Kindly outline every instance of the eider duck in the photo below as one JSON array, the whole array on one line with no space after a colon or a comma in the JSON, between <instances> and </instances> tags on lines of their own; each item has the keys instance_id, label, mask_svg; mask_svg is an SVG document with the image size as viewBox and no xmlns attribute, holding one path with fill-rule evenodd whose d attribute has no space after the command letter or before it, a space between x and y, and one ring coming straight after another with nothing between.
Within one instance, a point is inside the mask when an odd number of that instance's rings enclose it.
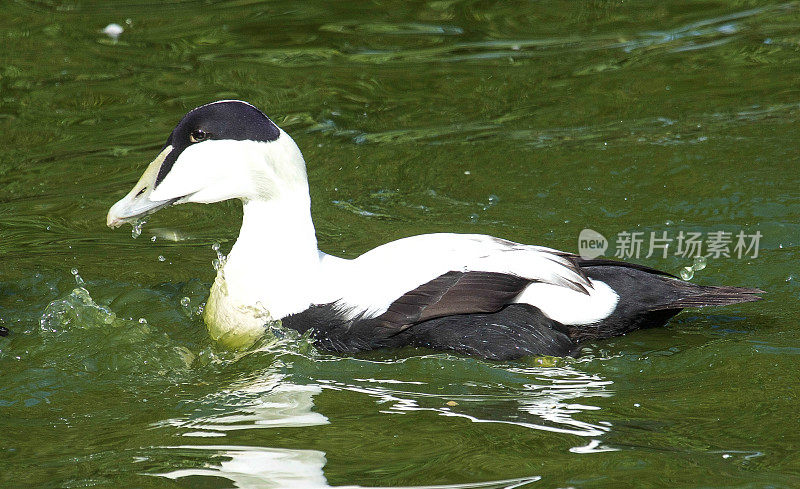
<instances>
[{"instance_id":1,"label":"eider duck","mask_svg":"<svg viewBox=\"0 0 800 489\"><path fill-rule=\"evenodd\" d=\"M240 234L215 279L203 315L212 338L235 348L251 345L272 321L310 336L319 349L344 353L410 345L503 361L530 355L575 356L582 342L618 336L640 328L661 326L684 308L725 305L757 300L761 290L750 288L701 286L685 282L667 273L636 264L604 259L589 259L545 247L522 244L479 234L427 234L404 238L380 246L354 259L344 259L319 251L310 210L310 196L304 159L294 140L254 106L243 101L223 100L197 107L186 114L173 130L161 151L129 193L110 208L106 223L113 228L178 203L210 203L239 198L243 203L243 221Z\"/></svg>"}]
</instances>

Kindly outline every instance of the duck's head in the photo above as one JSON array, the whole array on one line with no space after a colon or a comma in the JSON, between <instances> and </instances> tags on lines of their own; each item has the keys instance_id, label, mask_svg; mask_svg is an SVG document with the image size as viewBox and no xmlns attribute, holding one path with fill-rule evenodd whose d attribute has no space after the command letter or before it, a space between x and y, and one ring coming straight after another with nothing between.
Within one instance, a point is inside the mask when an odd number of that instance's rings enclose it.
<instances>
[{"instance_id":1,"label":"duck's head","mask_svg":"<svg viewBox=\"0 0 800 489\"><path fill-rule=\"evenodd\" d=\"M189 111L173 130L159 155L151 162L138 182L128 194L110 208L106 222L111 228L142 217L170 205L190 202L209 203L238 198L247 201L253 199L269 200L287 192L307 191L307 179L304 160L294 141L257 108L243 101L224 100L204 105Z\"/></svg>"}]
</instances>

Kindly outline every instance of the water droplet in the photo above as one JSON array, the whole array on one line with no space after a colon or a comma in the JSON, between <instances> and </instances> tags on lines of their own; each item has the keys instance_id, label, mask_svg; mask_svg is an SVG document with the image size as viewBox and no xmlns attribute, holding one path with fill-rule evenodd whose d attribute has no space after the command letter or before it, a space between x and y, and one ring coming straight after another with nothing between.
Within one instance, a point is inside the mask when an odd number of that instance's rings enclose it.
<instances>
[{"instance_id":1,"label":"water droplet","mask_svg":"<svg viewBox=\"0 0 800 489\"><path fill-rule=\"evenodd\" d=\"M220 250L220 243L215 241L212 245L212 250L214 250L217 256L216 258L212 260L212 266L216 271L220 271L224 266L226 261L226 257Z\"/></svg>"},{"instance_id":2,"label":"water droplet","mask_svg":"<svg viewBox=\"0 0 800 489\"><path fill-rule=\"evenodd\" d=\"M131 235L133 239L137 238L141 235L143 226L146 222L146 218L140 218L133 222L132 223L132 228Z\"/></svg>"},{"instance_id":3,"label":"water droplet","mask_svg":"<svg viewBox=\"0 0 800 489\"><path fill-rule=\"evenodd\" d=\"M684 267L680 272L680 276L683 280L687 280L687 281L692 279L694 275L694 271L692 267Z\"/></svg>"},{"instance_id":4,"label":"water droplet","mask_svg":"<svg viewBox=\"0 0 800 489\"><path fill-rule=\"evenodd\" d=\"M184 307L189 307L191 303L191 301L189 297L182 297L180 300L181 305Z\"/></svg>"},{"instance_id":5,"label":"water droplet","mask_svg":"<svg viewBox=\"0 0 800 489\"><path fill-rule=\"evenodd\" d=\"M86 284L85 283L81 276L79 275L78 270L77 268L72 268L71 272L75 279L76 283L79 287L81 287Z\"/></svg>"},{"instance_id":6,"label":"water droplet","mask_svg":"<svg viewBox=\"0 0 800 489\"><path fill-rule=\"evenodd\" d=\"M158 258L159 261L162 262L166 261L166 259L163 255L159 255Z\"/></svg>"},{"instance_id":7,"label":"water droplet","mask_svg":"<svg viewBox=\"0 0 800 489\"><path fill-rule=\"evenodd\" d=\"M114 23L110 23L101 31L112 39L116 41L124 31L124 28L118 24Z\"/></svg>"},{"instance_id":8,"label":"water droplet","mask_svg":"<svg viewBox=\"0 0 800 489\"><path fill-rule=\"evenodd\" d=\"M692 268L695 271L697 271L705 269L707 265L707 261L706 257L702 256L699 256L694 258Z\"/></svg>"}]
</instances>

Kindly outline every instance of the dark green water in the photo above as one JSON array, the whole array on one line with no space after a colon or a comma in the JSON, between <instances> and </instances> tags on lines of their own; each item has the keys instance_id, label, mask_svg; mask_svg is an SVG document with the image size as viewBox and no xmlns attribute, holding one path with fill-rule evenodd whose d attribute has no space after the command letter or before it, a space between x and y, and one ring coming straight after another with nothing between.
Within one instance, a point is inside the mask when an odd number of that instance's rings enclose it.
<instances>
[{"instance_id":1,"label":"dark green water","mask_svg":"<svg viewBox=\"0 0 800 489\"><path fill-rule=\"evenodd\" d=\"M13 333L0 341L0 487L299 487L341 486L794 488L800 486L798 387L800 379L800 203L797 129L800 116L800 4L744 1L431 2L169 2L162 4L44 0L4 2L0 14L0 322ZM350 359L323 354L278 330L252 351L236 354L214 348L197 313L214 275L212 242L228 251L239 228L241 209L237 203L180 206L154 215L139 238L104 227L106 209L128 191L186 109L223 97L254 102L295 138L307 159L321 249L351 257L393 238L431 231L481 232L577 252L579 231L592 227L613 241L619 232L762 233L758 256L712 258L692 279L697 283L757 286L769 292L761 303L683 313L666 327L587 346L581 360L534 359L502 364L416 350L378 352ZM692 261L671 251L633 260L676 273ZM100 31L111 21L126 28L116 43Z\"/></svg>"}]
</instances>

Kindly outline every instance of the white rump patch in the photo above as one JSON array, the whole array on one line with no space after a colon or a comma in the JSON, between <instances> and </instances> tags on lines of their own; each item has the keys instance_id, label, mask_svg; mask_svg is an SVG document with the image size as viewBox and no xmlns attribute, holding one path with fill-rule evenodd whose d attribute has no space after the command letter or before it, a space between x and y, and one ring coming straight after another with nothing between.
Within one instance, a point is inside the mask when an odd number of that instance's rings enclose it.
<instances>
[{"instance_id":1,"label":"white rump patch","mask_svg":"<svg viewBox=\"0 0 800 489\"><path fill-rule=\"evenodd\" d=\"M588 290L589 294L580 293L568 288L544 283L532 283L516 298L515 302L529 304L538 308L550 318L566 325L584 325L591 324L606 318L615 310L619 297L605 282L590 280L592 288Z\"/></svg>"}]
</instances>

